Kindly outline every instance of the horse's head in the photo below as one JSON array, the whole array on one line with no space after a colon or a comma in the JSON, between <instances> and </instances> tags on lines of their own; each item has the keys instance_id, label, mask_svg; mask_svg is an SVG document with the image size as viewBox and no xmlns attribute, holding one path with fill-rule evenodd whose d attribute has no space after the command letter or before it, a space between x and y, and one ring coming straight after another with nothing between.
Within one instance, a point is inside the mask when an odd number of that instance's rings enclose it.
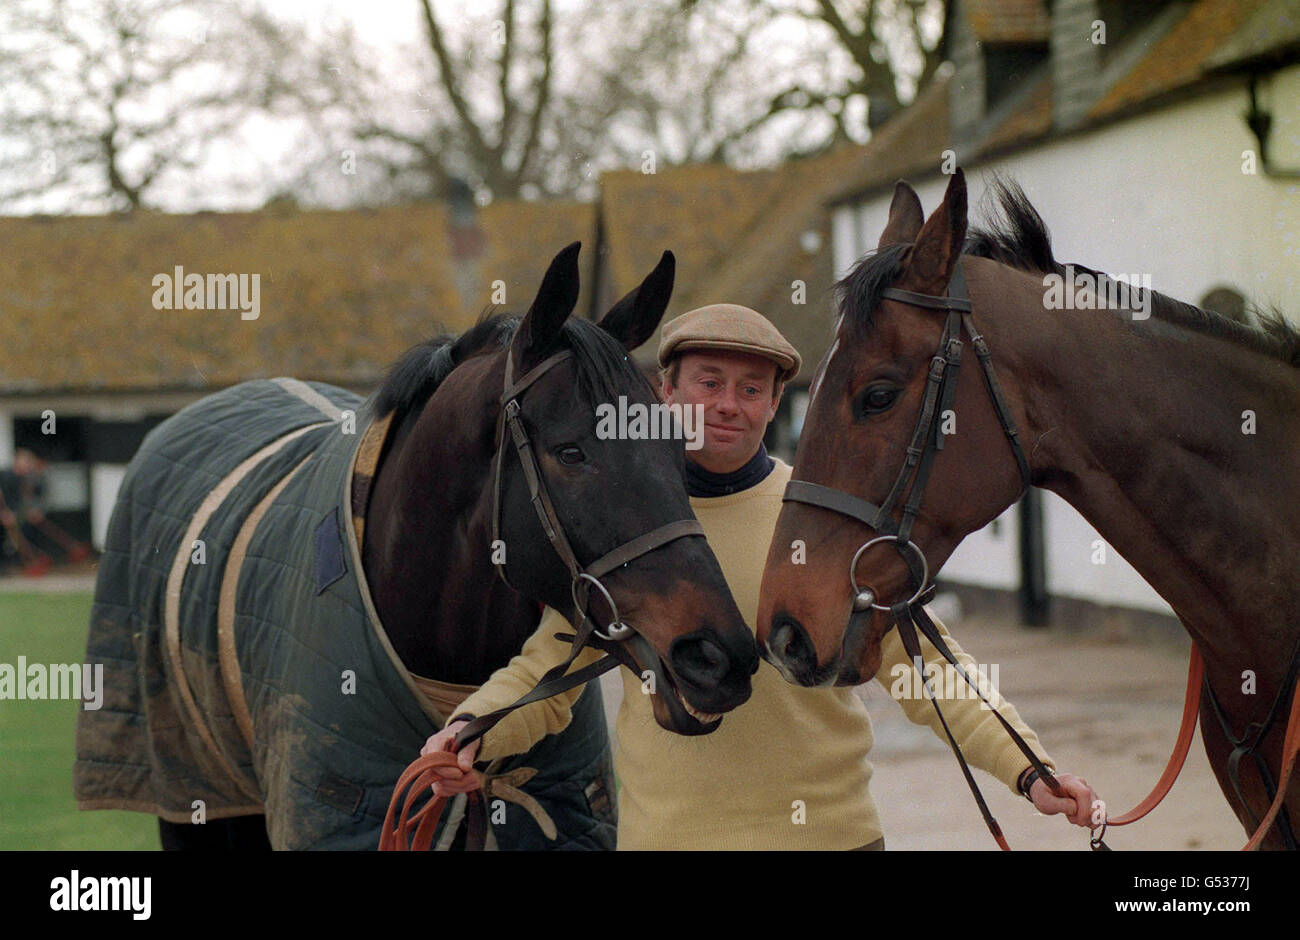
<instances>
[{"instance_id":1,"label":"horse's head","mask_svg":"<svg viewBox=\"0 0 1300 940\"><path fill-rule=\"evenodd\" d=\"M653 334L667 306L673 286L675 260L668 252L642 284L621 300L596 324L570 316L578 295L577 243L557 255L510 344L494 357L490 381L500 395L508 360L515 383L528 382L529 373L552 360L552 364L514 397L543 491L579 570L627 545L630 552L594 583L584 577L577 582L535 510L533 491L511 427L502 434L498 551L504 553L504 573L514 588L560 611L576 624L576 603L582 603L598 629L619 640L607 646L640 675L654 673L653 710L661 726L678 733L699 734L716 729L721 714L747 701L759 659L752 632L744 622L706 540L698 534L673 537L655 546L638 540L672 523L695 520L684 487L684 441L659 433L647 440L650 428L662 433L665 425L653 419L657 397L628 354ZM643 409L651 418L638 425L618 419Z\"/></svg>"},{"instance_id":2,"label":"horse's head","mask_svg":"<svg viewBox=\"0 0 1300 940\"><path fill-rule=\"evenodd\" d=\"M930 373L940 349L949 313L881 294L888 287L943 298L957 267L968 225L965 179L959 169L950 181L943 202L926 221L917 195L906 183L898 183L877 252L861 261L841 283L840 317L833 344L815 378L791 478L828 487L879 507L888 506L891 522L878 529L838 510L787 500L779 518L766 566L759 608L758 639L764 653L790 681L805 685L857 684L873 677L881 664L880 639L894 623L884 607L908 600L918 591L916 550L885 540L862 551L851 577L880 604L848 629L854 596L849 570L859 548L899 523L918 466L906 456L926 403ZM965 535L992 520L1016 499L1023 482L969 341L950 403L933 403L943 449L934 452L923 500L909 536L934 573ZM990 269L991 261L964 261L971 284ZM1013 418L1023 426L1017 387L1006 390Z\"/></svg>"}]
</instances>

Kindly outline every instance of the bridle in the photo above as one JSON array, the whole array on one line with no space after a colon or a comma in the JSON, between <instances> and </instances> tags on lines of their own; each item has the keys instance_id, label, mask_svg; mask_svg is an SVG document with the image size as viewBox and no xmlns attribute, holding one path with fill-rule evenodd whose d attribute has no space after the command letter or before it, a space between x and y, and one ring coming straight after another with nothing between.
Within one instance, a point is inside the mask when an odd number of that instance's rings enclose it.
<instances>
[{"instance_id":1,"label":"bridle","mask_svg":"<svg viewBox=\"0 0 1300 940\"><path fill-rule=\"evenodd\" d=\"M915 664L922 662L918 628L987 705L1053 793L1065 795L1052 773L988 699L955 658L923 606L936 592L923 551L909 538L918 515L935 458L944 445L943 415L952 409L963 348L961 336L965 327L979 360L988 393L1018 465L1021 481L1021 497L1031 484L1029 466L1018 437L1018 433L992 365L990 349L974 323L962 263L959 258L945 296L924 294L893 287L884 289L880 296L923 308L944 311L947 315L939 346L931 361L919 415L907 448L904 463L884 501L879 505L834 488L795 479L789 481L782 500L812 505L859 520L879 534L864 542L853 555L848 574L853 606L845 634L846 640L866 630L875 609L891 613L905 649ZM893 543L906 563L917 587L908 599L891 605L879 603L872 589L858 587L856 565L866 550L880 543ZM932 702L968 784L994 838L1003 849L1009 848L995 819L991 815L922 671L928 698ZM900 519L894 520L893 512L903 499Z\"/></svg>"},{"instance_id":2,"label":"bridle","mask_svg":"<svg viewBox=\"0 0 1300 940\"><path fill-rule=\"evenodd\" d=\"M523 705L564 692L632 659L621 643L632 638L636 632L621 619L616 604L600 579L618 568L681 537L705 537L702 525L694 518L673 521L629 540L584 566L577 557L558 518L521 413L520 401L525 391L557 365L573 357L573 350L566 349L549 356L515 381L514 345L506 349L503 387L495 438L492 521L491 533L494 564L503 582L514 591L507 574L505 561L497 560L496 548L500 545L505 460L510 449L517 455L527 483L530 499L544 533L570 574L570 594L574 604L573 635L566 635L572 644L568 657L543 676L536 687L517 702L472 720L456 737L457 749L482 736L510 712ZM593 636L614 653L570 674L566 671ZM610 607L611 617L602 633L588 615L587 602L594 587ZM640 645L655 662L649 664L660 669L664 667L648 642Z\"/></svg>"},{"instance_id":3,"label":"bridle","mask_svg":"<svg viewBox=\"0 0 1300 940\"><path fill-rule=\"evenodd\" d=\"M527 482L531 502L547 538L567 568L571 578L571 594L576 615L583 623L577 626L579 639L586 643L583 627L591 623L586 610L590 589L594 587L609 605L612 615L605 634L591 625L590 634L607 641L626 640L634 631L620 619L616 604L600 578L633 560L676 539L688 536L705 536L700 523L694 518L674 521L627 541L585 566L578 561L556 512L537 461L535 451L521 416L520 400L525 390L546 374L550 369L573 356L572 350L563 350L552 355L527 372L517 381L513 380L514 358L512 347L506 354L504 389L500 399L501 409L497 423L491 535L494 549L500 542L501 505L503 500L503 473L507 450L505 436L508 430ZM503 583L515 590L507 575L505 561L493 561ZM575 641L575 654L582 644Z\"/></svg>"},{"instance_id":4,"label":"bridle","mask_svg":"<svg viewBox=\"0 0 1300 940\"><path fill-rule=\"evenodd\" d=\"M945 311L947 318L937 353L932 357L921 409L907 448L904 463L885 500L879 505L830 487L794 479L788 483L783 499L828 509L859 520L881 534L862 545L855 554L849 572L855 611L892 610L893 606L878 604L873 591L857 588L856 565L863 552L876 543L894 542L919 587L905 605L922 604L933 596L934 586L928 583L929 567L922 552L910 539L912 527L919 512L935 457L944 448L943 415L952 409L963 348L961 337L963 326L968 331L980 363L990 398L1016 459L1022 484L1018 500L1030 486L1029 466L995 372L987 343L974 326L962 265L959 260L945 296L928 295L896 288L884 288L881 296L921 307ZM900 520L893 519L894 509L906 495Z\"/></svg>"}]
</instances>

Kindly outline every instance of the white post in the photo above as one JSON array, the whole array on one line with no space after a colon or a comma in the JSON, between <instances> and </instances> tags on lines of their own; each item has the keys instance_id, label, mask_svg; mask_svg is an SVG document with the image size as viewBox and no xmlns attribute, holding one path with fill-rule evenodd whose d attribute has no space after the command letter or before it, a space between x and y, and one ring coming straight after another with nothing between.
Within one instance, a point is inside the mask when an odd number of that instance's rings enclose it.
<instances>
[{"instance_id":1,"label":"white post","mask_svg":"<svg viewBox=\"0 0 1300 940\"><path fill-rule=\"evenodd\" d=\"M14 451L13 414L9 411L0 407L0 468L12 467Z\"/></svg>"}]
</instances>

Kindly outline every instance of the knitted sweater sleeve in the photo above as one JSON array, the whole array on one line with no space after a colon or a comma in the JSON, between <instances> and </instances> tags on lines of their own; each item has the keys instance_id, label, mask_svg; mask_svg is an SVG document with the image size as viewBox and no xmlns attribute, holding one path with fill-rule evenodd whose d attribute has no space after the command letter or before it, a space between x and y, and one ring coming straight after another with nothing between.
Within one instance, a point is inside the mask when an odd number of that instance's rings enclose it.
<instances>
[{"instance_id":1,"label":"knitted sweater sleeve","mask_svg":"<svg viewBox=\"0 0 1300 940\"><path fill-rule=\"evenodd\" d=\"M480 716L512 703L532 689L548 670L563 662L571 650L569 642L554 638L556 633L573 633L568 620L556 611L547 607L534 634L526 641L521 651L509 663L492 674L487 681L458 707L457 714L466 713ZM572 719L571 709L586 686L581 685L566 692L522 707L504 718L483 737L478 758L484 760L527 752L544 737L564 730ZM579 654L569 671L584 667L600 658L601 651L588 647Z\"/></svg>"},{"instance_id":2,"label":"knitted sweater sleeve","mask_svg":"<svg viewBox=\"0 0 1300 940\"><path fill-rule=\"evenodd\" d=\"M926 675L931 677L937 700L956 741L970 764L988 772L1016 792L1018 778L1030 764L991 711L947 662L928 639L918 633ZM924 698L921 681L903 646L896 628L882 639L882 662L876 678L899 704L912 722L929 726L942 741L948 742L933 705ZM1023 738L1031 750L1052 770L1057 769L1035 734L1020 717L1015 707L1000 695L970 655L964 652L951 636L942 622L930 615L954 656L991 702Z\"/></svg>"}]
</instances>

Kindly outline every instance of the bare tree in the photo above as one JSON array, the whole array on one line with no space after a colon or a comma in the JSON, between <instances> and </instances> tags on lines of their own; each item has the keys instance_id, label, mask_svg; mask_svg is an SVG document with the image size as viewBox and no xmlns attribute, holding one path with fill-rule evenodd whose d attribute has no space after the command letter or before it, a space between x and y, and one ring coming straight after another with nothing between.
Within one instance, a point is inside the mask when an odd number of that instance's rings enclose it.
<instances>
[{"instance_id":1,"label":"bare tree","mask_svg":"<svg viewBox=\"0 0 1300 940\"><path fill-rule=\"evenodd\" d=\"M864 141L873 129L903 107L940 65L945 6L942 0L676 0L675 28L660 32L657 53L648 57L659 73L692 76L690 95L656 97L653 91L635 96L643 105L642 124L674 129L689 145L683 159L771 162L782 157L817 152L843 141Z\"/></svg>"},{"instance_id":2,"label":"bare tree","mask_svg":"<svg viewBox=\"0 0 1300 940\"><path fill-rule=\"evenodd\" d=\"M95 207L123 212L150 205L152 192L169 176L198 168L209 145L230 132L254 108L268 107L280 94L274 64L285 44L281 28L258 9L202 0L8 0L0 13L0 135L0 204L36 206L48 212Z\"/></svg>"},{"instance_id":3,"label":"bare tree","mask_svg":"<svg viewBox=\"0 0 1300 940\"><path fill-rule=\"evenodd\" d=\"M451 16L439 11L431 0L411 0L419 15L420 35L416 48L410 51L422 80L412 89L398 90L367 61L367 54L346 31L316 54L317 70L335 69L328 102L316 105L343 114L342 134L364 148L366 161L381 168L379 176L395 196L443 196L458 180L498 199L571 189L570 184L551 181L548 165L563 146L555 139L559 112L557 85L557 20L550 0L525 3L503 0L495 16ZM340 124L332 122L337 143Z\"/></svg>"}]
</instances>

